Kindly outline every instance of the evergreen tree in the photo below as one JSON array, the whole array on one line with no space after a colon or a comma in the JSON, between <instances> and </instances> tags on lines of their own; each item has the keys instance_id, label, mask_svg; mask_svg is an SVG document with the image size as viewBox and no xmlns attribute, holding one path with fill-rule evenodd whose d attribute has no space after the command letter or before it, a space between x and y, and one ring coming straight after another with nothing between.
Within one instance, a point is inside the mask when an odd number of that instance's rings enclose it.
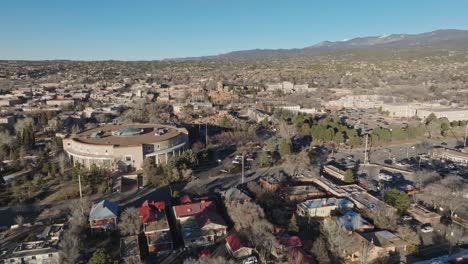
<instances>
[{"instance_id":1,"label":"evergreen tree","mask_svg":"<svg viewBox=\"0 0 468 264\"><path fill-rule=\"evenodd\" d=\"M279 153L281 157L281 158L285 158L286 156L290 155L292 151L292 147L290 142L287 142L290 140L286 140L286 139L282 141L279 147Z\"/></svg>"},{"instance_id":2,"label":"evergreen tree","mask_svg":"<svg viewBox=\"0 0 468 264\"><path fill-rule=\"evenodd\" d=\"M290 220L288 225L288 229L287 229L290 234L297 234L299 231L299 227L297 223L297 221L295 215L296 214L293 214Z\"/></svg>"},{"instance_id":3,"label":"evergreen tree","mask_svg":"<svg viewBox=\"0 0 468 264\"><path fill-rule=\"evenodd\" d=\"M111 256L102 248L100 248L95 251L90 259L89 258L88 264L117 264L118 262L113 260Z\"/></svg>"},{"instance_id":4,"label":"evergreen tree","mask_svg":"<svg viewBox=\"0 0 468 264\"><path fill-rule=\"evenodd\" d=\"M344 177L344 182L349 183L355 182L354 181L354 175L351 169L347 169L346 172L346 173Z\"/></svg>"}]
</instances>

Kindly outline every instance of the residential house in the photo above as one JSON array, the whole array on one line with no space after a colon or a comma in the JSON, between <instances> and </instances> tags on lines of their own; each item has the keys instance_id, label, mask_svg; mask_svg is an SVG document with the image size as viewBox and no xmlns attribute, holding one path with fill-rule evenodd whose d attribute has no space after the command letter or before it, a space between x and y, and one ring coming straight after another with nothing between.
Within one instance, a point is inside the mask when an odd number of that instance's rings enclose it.
<instances>
[{"instance_id":1,"label":"residential house","mask_svg":"<svg viewBox=\"0 0 468 264\"><path fill-rule=\"evenodd\" d=\"M332 176L337 179L341 181L345 181L344 180L346 173L346 172L340 169L333 165L325 165L323 169L324 172L331 176Z\"/></svg>"},{"instance_id":2,"label":"residential house","mask_svg":"<svg viewBox=\"0 0 468 264\"><path fill-rule=\"evenodd\" d=\"M356 241L356 245L359 245L358 249L353 251L351 256L359 258L363 250L362 247L368 247L368 261L371 262L379 258L380 257L393 254L399 251L404 252L407 250L408 243L399 237L392 233L386 230L382 230L380 231L360 233L356 233L358 238Z\"/></svg>"},{"instance_id":3,"label":"residential house","mask_svg":"<svg viewBox=\"0 0 468 264\"><path fill-rule=\"evenodd\" d=\"M302 248L302 242L300 238L296 236L285 235L281 237L277 238L277 245L274 250L273 253L276 257L286 263L299 264L310 264L315 263L312 257L306 254Z\"/></svg>"},{"instance_id":4,"label":"residential house","mask_svg":"<svg viewBox=\"0 0 468 264\"><path fill-rule=\"evenodd\" d=\"M58 246L59 240L44 240L42 241L22 242L16 246L12 252L6 253L2 258L5 263L32 264L54 264L59 263L59 251Z\"/></svg>"},{"instance_id":5,"label":"residential house","mask_svg":"<svg viewBox=\"0 0 468 264\"><path fill-rule=\"evenodd\" d=\"M180 205L173 206L173 212L175 217L178 222L181 231L185 246L188 247L204 246L214 244L219 239L226 235L227 225L222 217L217 212L215 204L207 198L201 198L192 200L189 196L182 196Z\"/></svg>"},{"instance_id":6,"label":"residential house","mask_svg":"<svg viewBox=\"0 0 468 264\"><path fill-rule=\"evenodd\" d=\"M118 209L118 205L116 202L112 202L104 199L99 202L94 204L91 209L89 216L90 227L94 230L115 230L117 223Z\"/></svg>"},{"instance_id":7,"label":"residential house","mask_svg":"<svg viewBox=\"0 0 468 264\"><path fill-rule=\"evenodd\" d=\"M149 253L168 251L173 249L173 243L169 225L167 217L165 210L165 202L152 202L147 200L143 204L139 209L139 214L145 236L147 240L148 250Z\"/></svg>"},{"instance_id":8,"label":"residential house","mask_svg":"<svg viewBox=\"0 0 468 264\"><path fill-rule=\"evenodd\" d=\"M352 210L348 210L345 214L337 219L340 224L345 228L349 230L362 231L360 232L366 231L370 231L374 229L374 226L371 224L364 218L358 213Z\"/></svg>"},{"instance_id":9,"label":"residential house","mask_svg":"<svg viewBox=\"0 0 468 264\"><path fill-rule=\"evenodd\" d=\"M331 197L333 198L324 198L308 200L301 203L297 205L297 211L298 215L305 217L329 217L332 213L334 211L338 209L346 209L353 208L354 204L346 198L337 198Z\"/></svg>"},{"instance_id":10,"label":"residential house","mask_svg":"<svg viewBox=\"0 0 468 264\"><path fill-rule=\"evenodd\" d=\"M139 260L140 258L140 251L138 241L138 236L134 235L136 236L132 236L122 237L120 240L120 256L124 263L133 263L130 261L135 260Z\"/></svg>"},{"instance_id":11,"label":"residential house","mask_svg":"<svg viewBox=\"0 0 468 264\"><path fill-rule=\"evenodd\" d=\"M282 183L284 179L284 175L279 173L274 174L265 176L264 176L259 179L259 183L262 187L263 188L269 192L274 192L280 188Z\"/></svg>"},{"instance_id":12,"label":"residential house","mask_svg":"<svg viewBox=\"0 0 468 264\"><path fill-rule=\"evenodd\" d=\"M320 197L325 195L325 193L318 189L314 186L290 186L292 187L287 187L282 190L282 194L284 199L286 200L293 201L302 201L311 198L315 198Z\"/></svg>"},{"instance_id":13,"label":"residential house","mask_svg":"<svg viewBox=\"0 0 468 264\"><path fill-rule=\"evenodd\" d=\"M235 258L241 258L252 255L252 253L253 249L244 245L239 237L235 234L231 234L225 238L226 242L226 248L231 255Z\"/></svg>"},{"instance_id":14,"label":"residential house","mask_svg":"<svg viewBox=\"0 0 468 264\"><path fill-rule=\"evenodd\" d=\"M419 222L423 224L435 224L440 223L441 215L438 214L429 210L422 206L417 204L412 204L408 210L407 213L412 217Z\"/></svg>"}]
</instances>

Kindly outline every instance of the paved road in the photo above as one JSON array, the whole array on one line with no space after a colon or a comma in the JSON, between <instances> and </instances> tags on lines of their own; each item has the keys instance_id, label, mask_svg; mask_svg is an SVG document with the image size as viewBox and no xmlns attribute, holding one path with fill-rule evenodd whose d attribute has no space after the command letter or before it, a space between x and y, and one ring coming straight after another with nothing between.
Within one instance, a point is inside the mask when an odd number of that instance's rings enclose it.
<instances>
[{"instance_id":1,"label":"paved road","mask_svg":"<svg viewBox=\"0 0 468 264\"><path fill-rule=\"evenodd\" d=\"M241 174L233 174L214 178L206 177L202 179L197 179L188 183L183 183L157 188L147 188L137 191L131 191L123 193L115 193L105 196L108 200L119 202L121 207L135 206L139 206L147 199L171 202L171 191L176 191L190 193L197 193L201 194L223 190L241 184ZM38 215L45 209L64 210L70 207L70 205L79 205L79 199L65 200L43 204L29 204L0 207L0 227L4 226L8 227L15 224L15 218L18 214L24 216L27 222L34 222ZM244 183L247 183L269 173L272 173L280 169L279 167L272 167L270 168L262 168L255 171L246 171L244 181Z\"/></svg>"}]
</instances>

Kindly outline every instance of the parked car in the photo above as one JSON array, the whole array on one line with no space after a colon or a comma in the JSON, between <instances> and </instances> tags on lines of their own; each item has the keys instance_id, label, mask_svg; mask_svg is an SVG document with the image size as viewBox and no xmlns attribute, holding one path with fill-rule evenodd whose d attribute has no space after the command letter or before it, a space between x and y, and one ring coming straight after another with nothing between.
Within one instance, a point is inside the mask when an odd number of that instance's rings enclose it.
<instances>
[{"instance_id":1,"label":"parked car","mask_svg":"<svg viewBox=\"0 0 468 264\"><path fill-rule=\"evenodd\" d=\"M204 249L198 253L198 257L206 256L210 256L211 255L211 251L208 249Z\"/></svg>"},{"instance_id":2,"label":"parked car","mask_svg":"<svg viewBox=\"0 0 468 264\"><path fill-rule=\"evenodd\" d=\"M242 264L254 264L258 263L257 257L253 256L251 256L247 258L242 261Z\"/></svg>"},{"instance_id":3,"label":"parked car","mask_svg":"<svg viewBox=\"0 0 468 264\"><path fill-rule=\"evenodd\" d=\"M400 218L404 221L411 221L413 218L412 217L407 215L404 215Z\"/></svg>"},{"instance_id":4,"label":"parked car","mask_svg":"<svg viewBox=\"0 0 468 264\"><path fill-rule=\"evenodd\" d=\"M433 231L433 227L429 224L424 224L426 225L422 225L421 228L421 232L426 233L434 232Z\"/></svg>"}]
</instances>

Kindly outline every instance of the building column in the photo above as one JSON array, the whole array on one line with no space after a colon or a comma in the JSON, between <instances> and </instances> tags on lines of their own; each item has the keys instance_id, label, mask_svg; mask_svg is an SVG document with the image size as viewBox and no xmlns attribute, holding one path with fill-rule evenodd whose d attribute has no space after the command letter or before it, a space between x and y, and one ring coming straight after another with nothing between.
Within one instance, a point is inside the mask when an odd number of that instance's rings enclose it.
<instances>
[{"instance_id":1,"label":"building column","mask_svg":"<svg viewBox=\"0 0 468 264\"><path fill-rule=\"evenodd\" d=\"M165 155L166 161L166 165L168 162L168 153L166 151Z\"/></svg>"},{"instance_id":2,"label":"building column","mask_svg":"<svg viewBox=\"0 0 468 264\"><path fill-rule=\"evenodd\" d=\"M156 164L159 165L159 155L158 153L155 157Z\"/></svg>"}]
</instances>

